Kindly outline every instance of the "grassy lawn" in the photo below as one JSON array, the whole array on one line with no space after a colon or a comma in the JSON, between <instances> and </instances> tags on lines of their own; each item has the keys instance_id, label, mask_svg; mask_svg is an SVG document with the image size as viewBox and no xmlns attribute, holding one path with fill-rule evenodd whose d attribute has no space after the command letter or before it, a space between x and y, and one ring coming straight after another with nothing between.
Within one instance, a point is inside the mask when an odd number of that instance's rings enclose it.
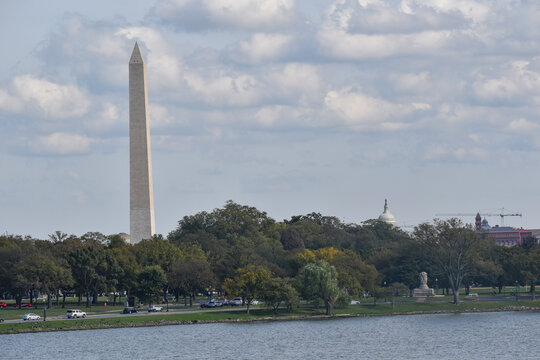
<instances>
[{"instance_id":1,"label":"grassy lawn","mask_svg":"<svg viewBox=\"0 0 540 360\"><path fill-rule=\"evenodd\" d=\"M196 313L163 313L144 316L134 316L126 315L121 317L98 319L54 320L19 323L6 323L0 324L0 334L21 332L73 330L143 326L152 326L174 324L206 322L227 322L257 320L276 320L287 318L294 320L301 318L311 318L324 315L324 309L304 307L295 309L291 312L280 310L276 315L270 310L259 308L252 309L249 315L244 311L218 311L208 310ZM368 316L402 314L410 314L426 312L445 312L456 311L460 312L473 311L494 311L509 310L513 307L540 307L540 300L535 301L508 301L494 302L466 301L457 306L447 301L443 302L408 302L396 304L392 310L392 304L362 305L354 305L335 309L335 316Z\"/></svg>"}]
</instances>

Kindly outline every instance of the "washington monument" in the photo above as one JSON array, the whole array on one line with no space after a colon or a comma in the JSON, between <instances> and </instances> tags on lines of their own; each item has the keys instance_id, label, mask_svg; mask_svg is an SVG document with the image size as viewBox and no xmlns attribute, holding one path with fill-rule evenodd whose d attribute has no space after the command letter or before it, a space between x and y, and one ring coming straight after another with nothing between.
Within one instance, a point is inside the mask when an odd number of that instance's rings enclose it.
<instances>
[{"instance_id":1,"label":"washington monument","mask_svg":"<svg viewBox=\"0 0 540 360\"><path fill-rule=\"evenodd\" d=\"M153 193L152 168L151 156L150 133L148 115L148 106L145 64L138 45L136 42L129 63L129 107L130 165L130 243L137 243L144 239L150 239L155 233L154 206Z\"/></svg>"}]
</instances>

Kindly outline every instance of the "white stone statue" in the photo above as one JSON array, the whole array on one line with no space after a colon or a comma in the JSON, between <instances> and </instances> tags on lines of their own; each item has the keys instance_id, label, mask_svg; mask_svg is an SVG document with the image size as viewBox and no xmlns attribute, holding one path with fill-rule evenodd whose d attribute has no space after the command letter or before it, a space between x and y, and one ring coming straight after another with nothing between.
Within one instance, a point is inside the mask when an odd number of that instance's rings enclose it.
<instances>
[{"instance_id":1,"label":"white stone statue","mask_svg":"<svg viewBox=\"0 0 540 360\"><path fill-rule=\"evenodd\" d=\"M421 272L419 275L420 284L419 288L422 289L428 289L427 282L427 273L425 272Z\"/></svg>"},{"instance_id":2,"label":"white stone statue","mask_svg":"<svg viewBox=\"0 0 540 360\"><path fill-rule=\"evenodd\" d=\"M419 279L420 283L419 287L414 289L413 292L413 297L419 298L423 298L427 297L434 296L434 290L428 287L427 282L428 278L427 277L427 273L422 271L419 275Z\"/></svg>"}]
</instances>

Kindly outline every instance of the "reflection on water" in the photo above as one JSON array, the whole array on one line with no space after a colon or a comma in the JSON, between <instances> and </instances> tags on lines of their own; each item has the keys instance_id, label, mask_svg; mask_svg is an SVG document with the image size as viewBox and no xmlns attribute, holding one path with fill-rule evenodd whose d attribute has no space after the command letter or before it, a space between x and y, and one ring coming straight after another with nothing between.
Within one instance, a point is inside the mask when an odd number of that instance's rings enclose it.
<instances>
[{"instance_id":1,"label":"reflection on water","mask_svg":"<svg viewBox=\"0 0 540 360\"><path fill-rule=\"evenodd\" d=\"M240 324L211 324L60 332L10 335L0 335L0 359L126 359L150 358L155 359L202 359L206 358L241 359L360 359L465 359L478 358L501 359L539 359L540 313L517 312L505 313L450 314L357 318L314 321L300 321Z\"/></svg>"}]
</instances>

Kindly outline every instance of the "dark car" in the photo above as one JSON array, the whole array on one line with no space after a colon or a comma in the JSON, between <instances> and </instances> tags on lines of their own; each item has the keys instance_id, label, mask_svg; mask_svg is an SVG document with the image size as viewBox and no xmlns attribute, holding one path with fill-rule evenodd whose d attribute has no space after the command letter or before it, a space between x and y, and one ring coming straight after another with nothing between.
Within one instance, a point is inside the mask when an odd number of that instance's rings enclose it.
<instances>
[{"instance_id":1,"label":"dark car","mask_svg":"<svg viewBox=\"0 0 540 360\"><path fill-rule=\"evenodd\" d=\"M127 307L125 309L124 307L123 313L125 314L129 314L136 313L139 311L136 308L132 307Z\"/></svg>"},{"instance_id":2,"label":"dark car","mask_svg":"<svg viewBox=\"0 0 540 360\"><path fill-rule=\"evenodd\" d=\"M4 319L2 318L0 318L0 323L4 322Z\"/></svg>"}]
</instances>

